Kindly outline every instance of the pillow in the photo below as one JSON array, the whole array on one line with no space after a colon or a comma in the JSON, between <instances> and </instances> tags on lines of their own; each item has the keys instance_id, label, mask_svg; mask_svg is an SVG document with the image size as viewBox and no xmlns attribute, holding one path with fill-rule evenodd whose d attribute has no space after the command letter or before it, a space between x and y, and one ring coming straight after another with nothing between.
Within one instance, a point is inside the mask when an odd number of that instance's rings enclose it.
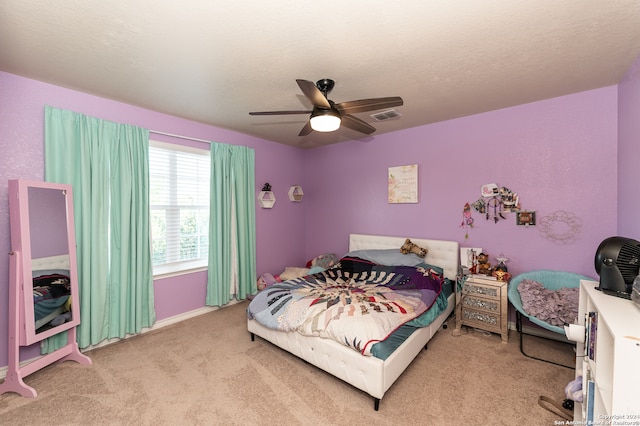
<instances>
[{"instance_id":1,"label":"pillow","mask_svg":"<svg viewBox=\"0 0 640 426\"><path fill-rule=\"evenodd\" d=\"M309 270L308 268L294 267L286 267L284 271L280 274L279 273L279 278L283 281L300 277L304 276L308 274Z\"/></svg>"},{"instance_id":2,"label":"pillow","mask_svg":"<svg viewBox=\"0 0 640 426\"><path fill-rule=\"evenodd\" d=\"M365 259L353 256L346 255L339 261L339 267L341 271L351 273L357 273L371 271L376 264L376 263Z\"/></svg>"},{"instance_id":3,"label":"pillow","mask_svg":"<svg viewBox=\"0 0 640 426\"><path fill-rule=\"evenodd\" d=\"M402 266L416 266L424 262L424 258L422 258L413 253L403 254L397 249L372 249L370 250L358 250L350 252L344 256L352 257L356 257L370 261L381 265L385 265L389 266L393 265Z\"/></svg>"},{"instance_id":4,"label":"pillow","mask_svg":"<svg viewBox=\"0 0 640 426\"><path fill-rule=\"evenodd\" d=\"M320 266L314 266L310 268L307 274L310 275L311 275L325 271L327 269Z\"/></svg>"},{"instance_id":5,"label":"pillow","mask_svg":"<svg viewBox=\"0 0 640 426\"><path fill-rule=\"evenodd\" d=\"M70 276L70 271L67 269L45 269L43 270L33 270L32 273L32 277L35 278L41 276L58 274L68 276Z\"/></svg>"},{"instance_id":6,"label":"pillow","mask_svg":"<svg viewBox=\"0 0 640 426\"><path fill-rule=\"evenodd\" d=\"M306 265L307 268L316 267L320 267L324 269L329 269L333 267L337 264L338 260L337 256L333 253L325 253L327 254L322 254L313 259L309 260Z\"/></svg>"}]
</instances>

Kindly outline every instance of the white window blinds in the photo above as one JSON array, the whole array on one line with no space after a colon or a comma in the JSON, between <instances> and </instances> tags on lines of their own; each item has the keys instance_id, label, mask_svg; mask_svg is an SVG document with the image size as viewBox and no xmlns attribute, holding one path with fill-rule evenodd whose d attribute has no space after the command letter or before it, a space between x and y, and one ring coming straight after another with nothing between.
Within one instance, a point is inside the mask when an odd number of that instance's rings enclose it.
<instances>
[{"instance_id":1,"label":"white window blinds","mask_svg":"<svg viewBox=\"0 0 640 426\"><path fill-rule=\"evenodd\" d=\"M172 144L150 141L149 155L150 183L150 202L154 275L168 274L207 266L208 249L210 178L210 155L209 151Z\"/></svg>"}]
</instances>

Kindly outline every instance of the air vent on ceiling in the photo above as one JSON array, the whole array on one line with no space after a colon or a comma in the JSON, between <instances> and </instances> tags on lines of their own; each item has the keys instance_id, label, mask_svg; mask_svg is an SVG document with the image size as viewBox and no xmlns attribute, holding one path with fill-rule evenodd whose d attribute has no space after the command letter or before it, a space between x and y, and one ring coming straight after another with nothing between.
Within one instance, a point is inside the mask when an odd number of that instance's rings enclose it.
<instances>
[{"instance_id":1,"label":"air vent on ceiling","mask_svg":"<svg viewBox=\"0 0 640 426\"><path fill-rule=\"evenodd\" d=\"M384 121L400 117L402 115L395 110L391 109L392 110L389 110L369 115L377 121Z\"/></svg>"}]
</instances>

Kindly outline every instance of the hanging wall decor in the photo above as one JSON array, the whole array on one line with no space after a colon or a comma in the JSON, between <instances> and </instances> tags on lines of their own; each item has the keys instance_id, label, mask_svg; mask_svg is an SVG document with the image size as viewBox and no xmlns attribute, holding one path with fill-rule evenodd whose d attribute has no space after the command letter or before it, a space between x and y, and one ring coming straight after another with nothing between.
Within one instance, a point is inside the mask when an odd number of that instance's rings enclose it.
<instances>
[{"instance_id":1,"label":"hanging wall decor","mask_svg":"<svg viewBox=\"0 0 640 426\"><path fill-rule=\"evenodd\" d=\"M465 240L469 239L468 230L469 228L473 228L473 224L474 220L472 216L472 213L471 208L468 202L464 204L463 211L463 217L460 226L465 228Z\"/></svg>"},{"instance_id":2,"label":"hanging wall decor","mask_svg":"<svg viewBox=\"0 0 640 426\"><path fill-rule=\"evenodd\" d=\"M569 244L571 243L580 237L582 225L581 220L575 214L564 211L556 211L540 219L538 227L540 234L544 237L558 244Z\"/></svg>"},{"instance_id":3,"label":"hanging wall decor","mask_svg":"<svg viewBox=\"0 0 640 426\"><path fill-rule=\"evenodd\" d=\"M481 187L481 198L474 202L472 205L475 210L484 215L486 220L493 220L495 224L501 219L506 219L506 213L519 210L519 196L506 187L499 187L494 183L486 184Z\"/></svg>"},{"instance_id":4,"label":"hanging wall decor","mask_svg":"<svg viewBox=\"0 0 640 426\"><path fill-rule=\"evenodd\" d=\"M393 167L388 167L388 203L418 203L418 167L417 163L412 165L409 165Z\"/></svg>"}]
</instances>

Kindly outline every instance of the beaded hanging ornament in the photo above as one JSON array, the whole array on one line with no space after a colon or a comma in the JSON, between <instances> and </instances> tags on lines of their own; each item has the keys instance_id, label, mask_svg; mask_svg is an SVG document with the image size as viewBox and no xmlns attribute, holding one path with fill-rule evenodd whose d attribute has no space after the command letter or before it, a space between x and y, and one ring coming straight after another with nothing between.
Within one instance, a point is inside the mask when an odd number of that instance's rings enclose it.
<instances>
[{"instance_id":1,"label":"beaded hanging ornament","mask_svg":"<svg viewBox=\"0 0 640 426\"><path fill-rule=\"evenodd\" d=\"M493 217L494 223L498 222L500 218L502 219L506 219L502 211L503 209L503 203L500 197L494 196L488 200L487 205L486 214L486 219L488 220Z\"/></svg>"},{"instance_id":2,"label":"beaded hanging ornament","mask_svg":"<svg viewBox=\"0 0 640 426\"><path fill-rule=\"evenodd\" d=\"M472 216L471 207L469 203L468 202L464 204L463 211L463 218L460 227L464 227L465 229L465 240L469 239L468 230L469 228L473 228L473 224L474 220Z\"/></svg>"}]
</instances>

